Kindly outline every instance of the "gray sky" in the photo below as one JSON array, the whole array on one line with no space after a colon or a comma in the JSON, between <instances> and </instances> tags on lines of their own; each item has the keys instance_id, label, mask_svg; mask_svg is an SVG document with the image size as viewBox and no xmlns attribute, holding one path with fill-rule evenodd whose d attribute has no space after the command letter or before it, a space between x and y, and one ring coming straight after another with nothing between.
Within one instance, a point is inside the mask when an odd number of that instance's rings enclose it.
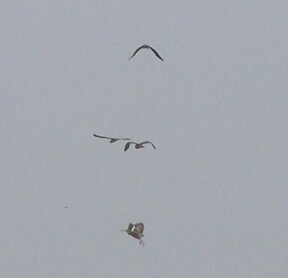
<instances>
[{"instance_id":1,"label":"gray sky","mask_svg":"<svg viewBox=\"0 0 288 278\"><path fill-rule=\"evenodd\" d=\"M288 222L287 218L288 174L287 138L288 36L287 1L246 0L238 1L219 0L209 1L151 1L108 0L98 1L28 1L3 1L0 11L0 91L1 156L0 187L0 276L9 278L120 277L222 277L288 277ZM111 136L130 136L135 140L152 140L157 147L157 152L148 146L144 150L123 152L124 143L109 144L93 137L93 133ZM145 248L140 248L136 240L121 232L132 221L145 223ZM126 60L136 48L146 42L157 49L165 61L161 62L146 50L140 51L133 60Z\"/></svg>"}]
</instances>

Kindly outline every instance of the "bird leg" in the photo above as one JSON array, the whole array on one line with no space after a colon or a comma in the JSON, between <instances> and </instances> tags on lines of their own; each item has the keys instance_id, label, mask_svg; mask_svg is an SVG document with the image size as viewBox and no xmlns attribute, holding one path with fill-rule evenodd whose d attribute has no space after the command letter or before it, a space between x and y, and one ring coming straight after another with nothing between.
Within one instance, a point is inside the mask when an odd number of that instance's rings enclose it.
<instances>
[{"instance_id":1,"label":"bird leg","mask_svg":"<svg viewBox=\"0 0 288 278\"><path fill-rule=\"evenodd\" d=\"M142 239L139 240L139 244L141 247L141 244L144 248L144 243Z\"/></svg>"}]
</instances>

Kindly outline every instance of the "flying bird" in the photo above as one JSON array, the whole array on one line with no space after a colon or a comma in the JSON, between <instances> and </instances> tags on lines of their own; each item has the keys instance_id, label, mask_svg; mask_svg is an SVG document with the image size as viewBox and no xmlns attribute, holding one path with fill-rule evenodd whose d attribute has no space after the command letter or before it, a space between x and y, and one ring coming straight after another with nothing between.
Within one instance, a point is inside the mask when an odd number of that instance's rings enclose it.
<instances>
[{"instance_id":1,"label":"flying bird","mask_svg":"<svg viewBox=\"0 0 288 278\"><path fill-rule=\"evenodd\" d=\"M139 245L145 246L144 245L144 243L142 239L140 238L144 237L143 230L144 232L144 224L142 223L137 223L135 224L129 223L128 228L126 230L122 230L128 233L127 234L139 240Z\"/></svg>"},{"instance_id":2,"label":"flying bird","mask_svg":"<svg viewBox=\"0 0 288 278\"><path fill-rule=\"evenodd\" d=\"M145 48L146 49L150 49L154 54L157 58L163 61L164 61L162 57L160 55L155 49L148 45L145 44L141 46L135 50L131 57L127 58L129 59L133 58L140 50Z\"/></svg>"},{"instance_id":3,"label":"flying bird","mask_svg":"<svg viewBox=\"0 0 288 278\"><path fill-rule=\"evenodd\" d=\"M132 138L114 138L98 135L94 134L92 135L98 138L104 139L108 139L109 141L109 143L113 143L120 140L129 140Z\"/></svg>"},{"instance_id":4,"label":"flying bird","mask_svg":"<svg viewBox=\"0 0 288 278\"><path fill-rule=\"evenodd\" d=\"M135 142L130 141L126 143L124 149L125 153L129 148L131 144L134 144L135 145L135 149L137 149L144 148L144 144L151 144L154 149L156 149L155 145L150 141L144 141L140 143L137 143Z\"/></svg>"}]
</instances>

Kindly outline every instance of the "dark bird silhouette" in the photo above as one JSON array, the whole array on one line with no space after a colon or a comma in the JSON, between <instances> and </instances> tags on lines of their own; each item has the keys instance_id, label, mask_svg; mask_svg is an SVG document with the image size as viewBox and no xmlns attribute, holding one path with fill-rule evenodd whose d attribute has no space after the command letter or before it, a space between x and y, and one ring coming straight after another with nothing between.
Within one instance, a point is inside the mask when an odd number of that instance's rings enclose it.
<instances>
[{"instance_id":1,"label":"dark bird silhouette","mask_svg":"<svg viewBox=\"0 0 288 278\"><path fill-rule=\"evenodd\" d=\"M146 49L150 49L155 55L157 58L163 61L164 61L162 57L160 55L155 49L148 45L145 44L141 46L135 50L131 57L127 58L129 59L133 58L138 52L139 51L144 48Z\"/></svg>"},{"instance_id":2,"label":"dark bird silhouette","mask_svg":"<svg viewBox=\"0 0 288 278\"><path fill-rule=\"evenodd\" d=\"M144 224L142 223L137 223L135 224L129 223L128 228L126 230L122 230L128 233L127 234L139 240L139 244L144 246L144 243L142 239L140 238L144 237L143 230L144 232Z\"/></svg>"},{"instance_id":3,"label":"dark bird silhouette","mask_svg":"<svg viewBox=\"0 0 288 278\"><path fill-rule=\"evenodd\" d=\"M109 143L113 143L120 140L129 140L132 138L114 138L98 135L94 134L92 135L98 138L104 139L108 139L109 141Z\"/></svg>"},{"instance_id":4,"label":"dark bird silhouette","mask_svg":"<svg viewBox=\"0 0 288 278\"><path fill-rule=\"evenodd\" d=\"M129 148L131 144L134 144L135 145L135 149L145 148L144 147L143 145L146 144L151 144L154 149L156 149L155 145L150 141L144 141L140 143L138 143L130 141L131 142L127 142L124 148L125 153Z\"/></svg>"}]
</instances>

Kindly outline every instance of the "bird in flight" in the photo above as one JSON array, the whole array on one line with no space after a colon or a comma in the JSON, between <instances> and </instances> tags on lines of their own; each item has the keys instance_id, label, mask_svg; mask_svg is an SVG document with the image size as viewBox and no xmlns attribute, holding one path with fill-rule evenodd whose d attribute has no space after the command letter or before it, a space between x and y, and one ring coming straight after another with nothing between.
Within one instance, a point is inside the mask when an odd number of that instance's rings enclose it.
<instances>
[{"instance_id":1,"label":"bird in flight","mask_svg":"<svg viewBox=\"0 0 288 278\"><path fill-rule=\"evenodd\" d=\"M108 139L109 141L109 143L113 143L120 140L129 140L132 138L113 138L99 135L95 134L93 134L93 136L99 138L104 139Z\"/></svg>"},{"instance_id":2,"label":"bird in flight","mask_svg":"<svg viewBox=\"0 0 288 278\"><path fill-rule=\"evenodd\" d=\"M148 45L145 44L137 48L134 52L131 57L128 58L129 60L134 57L137 53L139 51L142 49L150 49L154 54L157 58L163 61L164 61L162 57L160 55L155 49Z\"/></svg>"},{"instance_id":3,"label":"bird in flight","mask_svg":"<svg viewBox=\"0 0 288 278\"><path fill-rule=\"evenodd\" d=\"M127 234L139 240L139 245L145 246L144 245L144 243L142 239L140 238L144 237L143 230L144 232L144 224L142 223L137 223L135 224L129 223L128 228L126 230L122 230L128 233Z\"/></svg>"},{"instance_id":4,"label":"bird in flight","mask_svg":"<svg viewBox=\"0 0 288 278\"><path fill-rule=\"evenodd\" d=\"M144 148L144 144L151 144L154 149L156 150L156 148L154 144L150 141L144 141L140 143L135 143L137 142L128 141L130 142L127 142L124 148L125 153L129 148L131 144L134 144L135 145L135 149L137 149Z\"/></svg>"}]
</instances>

